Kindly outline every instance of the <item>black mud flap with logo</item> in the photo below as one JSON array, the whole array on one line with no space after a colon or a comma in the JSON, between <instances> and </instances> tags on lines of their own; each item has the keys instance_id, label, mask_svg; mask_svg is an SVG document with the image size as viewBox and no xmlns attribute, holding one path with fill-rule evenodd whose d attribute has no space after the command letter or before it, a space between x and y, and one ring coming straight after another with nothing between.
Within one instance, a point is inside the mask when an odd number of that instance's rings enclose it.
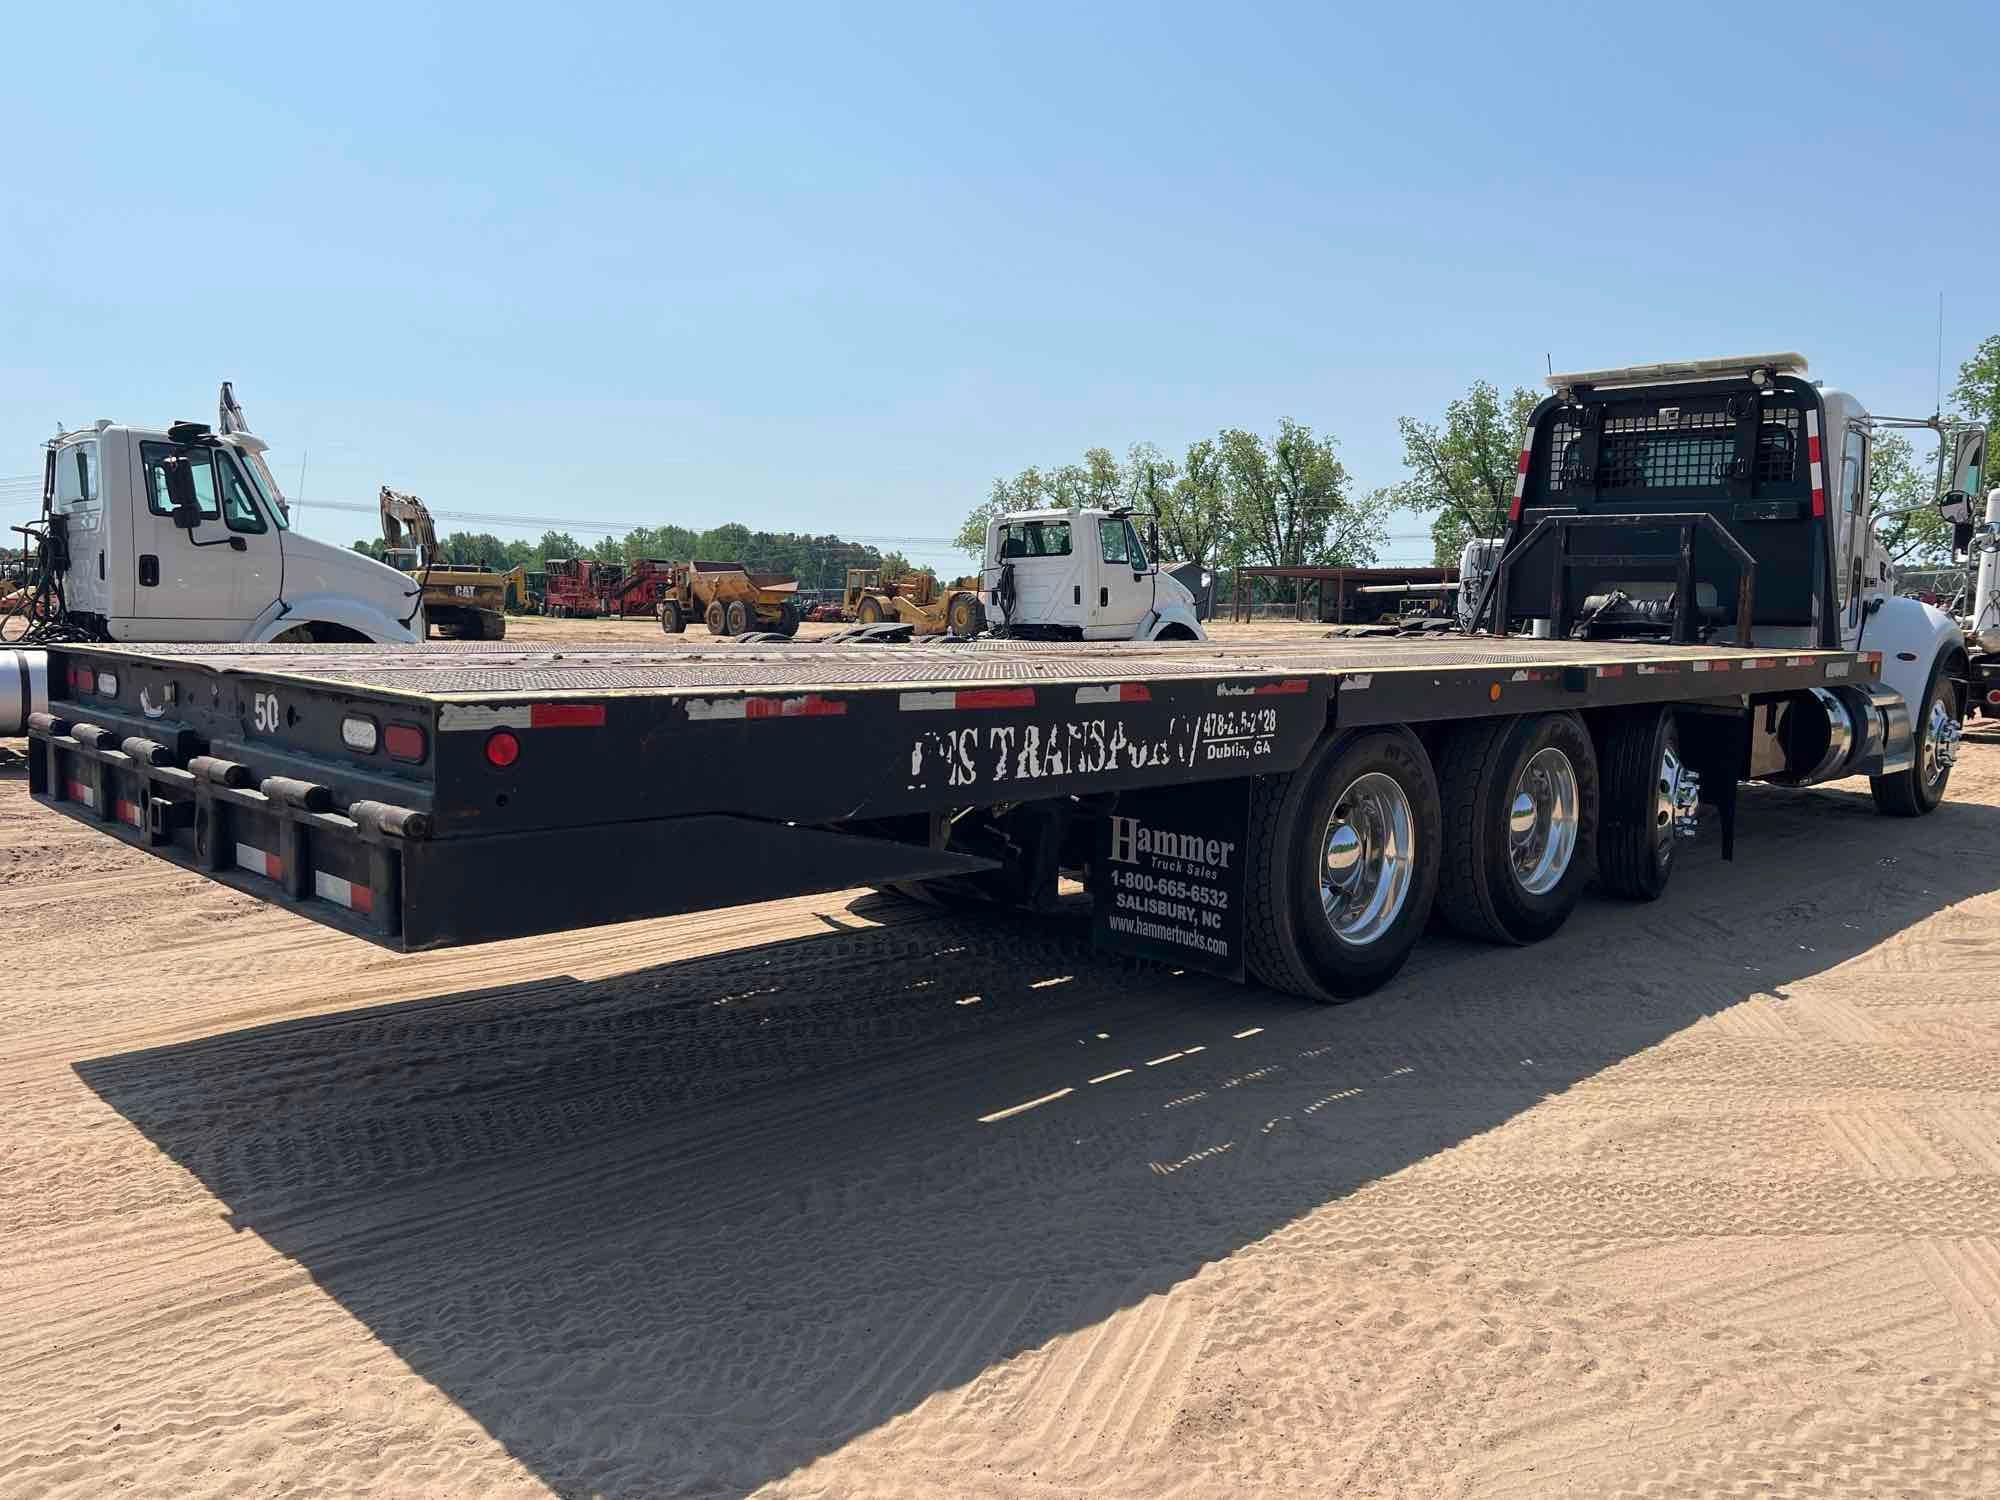
<instances>
[{"instance_id":1,"label":"black mud flap with logo","mask_svg":"<svg viewBox=\"0 0 2000 1500\"><path fill-rule=\"evenodd\" d=\"M1101 821L1093 872L1093 943L1106 950L1240 979L1244 976L1243 908L1250 783L1247 777L1120 794L1115 811Z\"/></svg>"}]
</instances>

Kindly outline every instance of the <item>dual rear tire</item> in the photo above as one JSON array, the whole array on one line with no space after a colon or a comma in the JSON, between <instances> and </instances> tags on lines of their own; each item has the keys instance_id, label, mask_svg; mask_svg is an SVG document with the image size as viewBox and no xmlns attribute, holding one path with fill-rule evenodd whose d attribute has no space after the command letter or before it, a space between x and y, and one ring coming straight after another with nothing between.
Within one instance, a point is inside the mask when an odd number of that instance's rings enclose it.
<instances>
[{"instance_id":1,"label":"dual rear tire","mask_svg":"<svg viewBox=\"0 0 2000 1500\"><path fill-rule=\"evenodd\" d=\"M1576 713L1556 713L1489 720L1455 727L1439 743L1437 763L1414 733L1400 726L1331 734L1296 772L1252 779L1249 865L1246 873L1245 956L1250 975L1271 988L1334 1003L1377 989L1400 969L1436 911L1451 928L1470 937L1518 945L1546 938L1566 921L1591 877L1598 843L1599 771L1593 736Z\"/></svg>"}]
</instances>

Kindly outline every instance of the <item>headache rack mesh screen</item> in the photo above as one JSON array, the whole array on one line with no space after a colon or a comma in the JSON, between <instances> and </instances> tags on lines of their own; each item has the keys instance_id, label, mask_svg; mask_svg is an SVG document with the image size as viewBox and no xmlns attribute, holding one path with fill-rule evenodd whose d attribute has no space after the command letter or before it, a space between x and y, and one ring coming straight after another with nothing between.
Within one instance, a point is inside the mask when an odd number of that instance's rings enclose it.
<instances>
[{"instance_id":1,"label":"headache rack mesh screen","mask_svg":"<svg viewBox=\"0 0 2000 1500\"><path fill-rule=\"evenodd\" d=\"M1699 488L1725 484L1736 455L1735 420L1720 410L1604 416L1599 442L1596 484L1601 489L1622 491ZM1794 409L1763 410L1752 479L1758 485L1791 482L1798 473L1800 413ZM1549 492L1590 487L1584 467L1584 434L1571 411L1556 419L1550 436Z\"/></svg>"}]
</instances>

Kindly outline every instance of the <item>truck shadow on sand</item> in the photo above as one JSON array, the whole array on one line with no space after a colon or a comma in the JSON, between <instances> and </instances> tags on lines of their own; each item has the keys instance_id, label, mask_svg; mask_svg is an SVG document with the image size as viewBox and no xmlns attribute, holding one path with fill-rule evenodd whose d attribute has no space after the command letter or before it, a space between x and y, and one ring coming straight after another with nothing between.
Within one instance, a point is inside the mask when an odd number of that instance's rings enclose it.
<instances>
[{"instance_id":1,"label":"truck shadow on sand","mask_svg":"<svg viewBox=\"0 0 2000 1500\"><path fill-rule=\"evenodd\" d=\"M1089 1327L1388 1175L1487 1131L1720 1011L1851 959L1950 905L1994 889L2000 809L1959 803L1916 823L1880 819L1851 791L1748 795L1739 861L1721 864L1709 839L1691 850L1664 902L1637 909L1589 899L1563 934L1535 950L1497 950L1434 938L1389 991L1334 1010L1093 955L1072 931L901 910L896 924L726 953L587 983L569 978L346 1012L79 1063L84 1081L267 1241L559 1494L746 1493L1061 1335ZM1023 1383L1004 1381L961 1417L1009 1441ZM1658 1232L1599 1219L1517 1226L1535 1237ZM1400 1232L1411 1247L1464 1232L1443 1212ZM1727 1074L1727 1052L1684 1041L1693 1070Z\"/></svg>"}]
</instances>

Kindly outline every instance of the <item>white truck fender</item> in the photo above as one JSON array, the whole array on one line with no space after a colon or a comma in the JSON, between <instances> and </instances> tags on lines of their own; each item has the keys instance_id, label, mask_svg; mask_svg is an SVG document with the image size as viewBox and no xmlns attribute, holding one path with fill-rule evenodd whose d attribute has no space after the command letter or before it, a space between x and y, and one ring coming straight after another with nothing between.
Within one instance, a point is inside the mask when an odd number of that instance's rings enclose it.
<instances>
[{"instance_id":1,"label":"white truck fender","mask_svg":"<svg viewBox=\"0 0 2000 1500\"><path fill-rule=\"evenodd\" d=\"M1185 630L1193 640L1205 642L1208 638L1195 613L1184 605L1170 604L1152 612L1142 624L1137 638L1151 641L1159 639L1171 629L1179 639L1179 631Z\"/></svg>"},{"instance_id":2,"label":"white truck fender","mask_svg":"<svg viewBox=\"0 0 2000 1500\"><path fill-rule=\"evenodd\" d=\"M398 618L365 601L340 593L315 593L284 600L285 608L274 604L243 638L254 643L269 642L284 632L303 625L328 624L355 632L371 642L409 644L425 639L425 620L420 610L407 626Z\"/></svg>"},{"instance_id":3,"label":"white truck fender","mask_svg":"<svg viewBox=\"0 0 2000 1500\"><path fill-rule=\"evenodd\" d=\"M1885 596L1873 614L1868 616L1860 640L1860 649L1882 653L1881 681L1904 698L1914 719L1920 712L1934 664L1953 649L1963 652L1966 644L1960 626L1949 614L1920 600L1901 596Z\"/></svg>"}]
</instances>

